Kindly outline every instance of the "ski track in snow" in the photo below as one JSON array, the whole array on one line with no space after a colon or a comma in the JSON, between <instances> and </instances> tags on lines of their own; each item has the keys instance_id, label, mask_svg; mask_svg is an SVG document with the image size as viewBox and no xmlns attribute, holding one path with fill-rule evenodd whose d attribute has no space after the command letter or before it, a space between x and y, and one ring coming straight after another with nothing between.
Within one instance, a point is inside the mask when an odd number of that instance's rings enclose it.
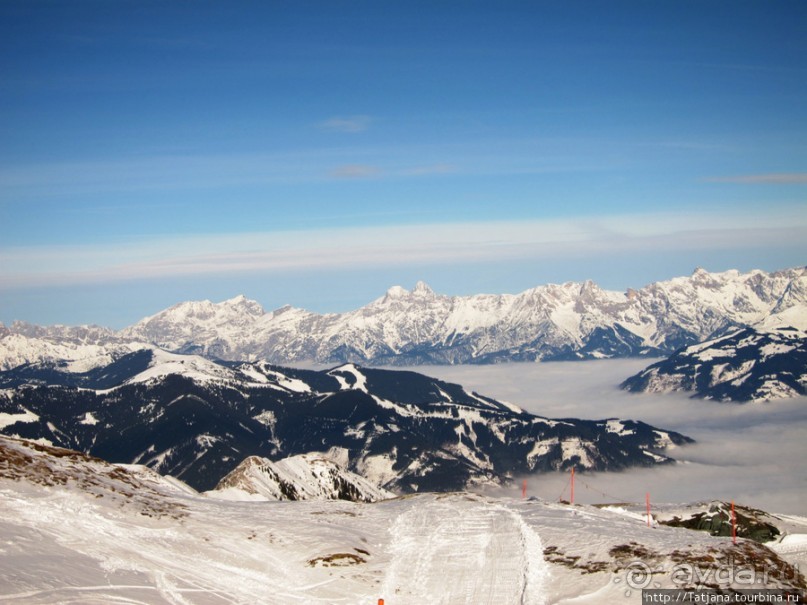
<instances>
[{"instance_id":1,"label":"ski track in snow","mask_svg":"<svg viewBox=\"0 0 807 605\"><path fill-rule=\"evenodd\" d=\"M449 605L491 603L533 605L544 605L544 584L549 572L543 557L541 539L516 513L503 507L469 499L461 502L438 499L427 504L422 502L400 515L390 529L390 550L391 558L382 591L393 602L402 605Z\"/></svg>"},{"instance_id":2,"label":"ski track in snow","mask_svg":"<svg viewBox=\"0 0 807 605\"><path fill-rule=\"evenodd\" d=\"M225 502L194 493L139 467L120 467L112 474L108 463L56 455L7 440L7 464L0 463L0 506L0 604L31 605L296 605L375 605L381 597L389 605L559 605L639 602L642 594L626 584L624 553L644 558L639 546L647 549L648 560L658 564L658 586L674 586L665 571L686 552L700 561L715 548L731 555L731 541L680 528L645 525L641 506L626 504L614 509L459 493L410 495L365 505L347 502ZM807 545L807 518L796 516L781 517L783 537L770 547L801 565ZM32 483L17 474L30 466ZM667 513L678 511L677 505L667 505Z\"/></svg>"}]
</instances>

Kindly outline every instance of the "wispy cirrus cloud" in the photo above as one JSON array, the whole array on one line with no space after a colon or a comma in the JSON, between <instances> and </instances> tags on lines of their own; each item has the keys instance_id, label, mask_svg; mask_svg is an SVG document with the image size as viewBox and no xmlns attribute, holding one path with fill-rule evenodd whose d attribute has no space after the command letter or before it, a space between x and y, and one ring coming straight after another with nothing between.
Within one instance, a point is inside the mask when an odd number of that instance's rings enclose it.
<instances>
[{"instance_id":1,"label":"wispy cirrus cloud","mask_svg":"<svg viewBox=\"0 0 807 605\"><path fill-rule=\"evenodd\" d=\"M333 117L319 123L318 126L323 130L342 133L357 133L362 132L368 129L373 119L369 116L365 115L353 115L355 116L337 117Z\"/></svg>"},{"instance_id":2,"label":"wispy cirrus cloud","mask_svg":"<svg viewBox=\"0 0 807 605\"><path fill-rule=\"evenodd\" d=\"M432 165L417 166L401 170L399 174L403 176L423 176L449 174L455 173L459 170L457 166L453 164L443 163L430 164Z\"/></svg>"},{"instance_id":3,"label":"wispy cirrus cloud","mask_svg":"<svg viewBox=\"0 0 807 605\"><path fill-rule=\"evenodd\" d=\"M441 163L407 167L400 167L382 168L378 166L367 164L348 164L335 167L328 174L329 178L346 179L362 179L383 177L396 178L436 176L453 174L458 172L458 168L455 164Z\"/></svg>"},{"instance_id":4,"label":"wispy cirrus cloud","mask_svg":"<svg viewBox=\"0 0 807 605\"><path fill-rule=\"evenodd\" d=\"M788 211L767 210L751 215L712 213L625 215L618 216L514 221L464 222L406 225L386 225L310 230L157 237L125 243L63 246L25 246L0 248L0 289L116 282L186 276L246 274L268 274L290 271L346 270L435 265L465 265L477 263L556 262L558 258L595 259L625 255L718 251L788 245L799 247L807 240L807 218L796 206Z\"/></svg>"},{"instance_id":5,"label":"wispy cirrus cloud","mask_svg":"<svg viewBox=\"0 0 807 605\"><path fill-rule=\"evenodd\" d=\"M382 170L379 167L365 164L349 164L339 166L330 171L329 177L339 179L363 179L376 177L382 174Z\"/></svg>"},{"instance_id":6,"label":"wispy cirrus cloud","mask_svg":"<svg viewBox=\"0 0 807 605\"><path fill-rule=\"evenodd\" d=\"M799 173L771 173L729 176L715 177L710 177L702 180L706 182L748 184L807 184L807 172Z\"/></svg>"},{"instance_id":7,"label":"wispy cirrus cloud","mask_svg":"<svg viewBox=\"0 0 807 605\"><path fill-rule=\"evenodd\" d=\"M280 183L309 183L330 179L355 179L383 177L412 177L456 173L458 164L438 161L421 165L405 154L397 155L383 148L357 149L336 148L284 153L269 153L198 156L186 155L160 155L106 160L102 159L0 167L0 203L53 196L80 195L116 192L193 191L249 185L268 186ZM379 165L363 162L364 157L379 161ZM424 149L414 149L411 153L424 153ZM461 156L460 161L465 165L468 159ZM348 156L353 162L344 162Z\"/></svg>"}]
</instances>

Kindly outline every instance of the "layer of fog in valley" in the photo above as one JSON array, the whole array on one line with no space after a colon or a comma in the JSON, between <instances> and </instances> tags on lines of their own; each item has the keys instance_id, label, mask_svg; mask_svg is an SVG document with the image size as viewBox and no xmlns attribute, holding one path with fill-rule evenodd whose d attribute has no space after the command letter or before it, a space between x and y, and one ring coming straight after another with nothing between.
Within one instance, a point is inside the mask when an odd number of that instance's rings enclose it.
<instances>
[{"instance_id":1,"label":"layer of fog in valley","mask_svg":"<svg viewBox=\"0 0 807 605\"><path fill-rule=\"evenodd\" d=\"M807 397L761 403L722 403L689 398L688 394L631 394L618 389L619 382L648 366L650 359L574 362L520 363L480 366L420 366L409 369L459 384L485 395L515 404L532 413L553 418L574 417L593 419L615 417L645 421L657 427L677 431L694 438L698 443L668 451L682 464L621 472L577 474L575 502L600 503L619 501L643 503L648 491L653 502L691 502L715 499L730 500L774 512L805 515L807 511L807 468L804 461L807 450ZM569 497L569 473L549 473L527 477L529 494L550 500ZM509 491L520 492L521 484L519 480Z\"/></svg>"}]
</instances>

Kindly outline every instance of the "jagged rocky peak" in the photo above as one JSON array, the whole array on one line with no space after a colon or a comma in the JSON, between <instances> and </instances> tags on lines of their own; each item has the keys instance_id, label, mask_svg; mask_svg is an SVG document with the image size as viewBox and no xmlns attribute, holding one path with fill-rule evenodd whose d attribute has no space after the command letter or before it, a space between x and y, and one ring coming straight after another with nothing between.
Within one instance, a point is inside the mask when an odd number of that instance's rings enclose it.
<instances>
[{"instance_id":1,"label":"jagged rocky peak","mask_svg":"<svg viewBox=\"0 0 807 605\"><path fill-rule=\"evenodd\" d=\"M144 340L172 349L191 346L205 350L216 344L218 348L229 349L229 343L224 347L219 341L230 337L234 331L243 330L251 327L266 314L260 304L241 295L215 304L208 300L183 302L144 319L119 333L124 337Z\"/></svg>"},{"instance_id":2,"label":"jagged rocky peak","mask_svg":"<svg viewBox=\"0 0 807 605\"><path fill-rule=\"evenodd\" d=\"M364 478L344 468L329 452L297 455L275 462L259 456L249 456L231 472L222 479L213 491L207 492L209 496L220 499L241 500L343 500L358 502L374 502L392 497L392 494L372 484Z\"/></svg>"},{"instance_id":3,"label":"jagged rocky peak","mask_svg":"<svg viewBox=\"0 0 807 605\"><path fill-rule=\"evenodd\" d=\"M423 281L418 281L412 291L412 294L417 296L424 297L430 297L434 296L434 291Z\"/></svg>"},{"instance_id":4,"label":"jagged rocky peak","mask_svg":"<svg viewBox=\"0 0 807 605\"><path fill-rule=\"evenodd\" d=\"M259 302L249 299L243 295L239 295L215 304L209 300L193 301L184 302L174 305L168 309L144 320L182 316L199 319L208 319L234 311L256 316L263 315L264 311Z\"/></svg>"},{"instance_id":5,"label":"jagged rocky peak","mask_svg":"<svg viewBox=\"0 0 807 605\"><path fill-rule=\"evenodd\" d=\"M253 315L263 315L265 312L262 306L257 301L247 298L243 293L236 296L220 304L231 308L245 311Z\"/></svg>"},{"instance_id":6,"label":"jagged rocky peak","mask_svg":"<svg viewBox=\"0 0 807 605\"><path fill-rule=\"evenodd\" d=\"M273 316L278 316L288 312L294 309L293 305L288 304L286 304L272 311Z\"/></svg>"},{"instance_id":7,"label":"jagged rocky peak","mask_svg":"<svg viewBox=\"0 0 807 605\"><path fill-rule=\"evenodd\" d=\"M711 288L719 288L721 284L732 279L736 279L739 275L739 271L727 271L723 273L712 273L701 267L696 267L692 274L691 279L696 286Z\"/></svg>"},{"instance_id":8,"label":"jagged rocky peak","mask_svg":"<svg viewBox=\"0 0 807 605\"><path fill-rule=\"evenodd\" d=\"M778 301L773 311L774 314L783 312L797 306L802 305L804 300L807 300L807 268L805 268L805 273L789 282L783 294Z\"/></svg>"},{"instance_id":9,"label":"jagged rocky peak","mask_svg":"<svg viewBox=\"0 0 807 605\"><path fill-rule=\"evenodd\" d=\"M578 312L585 312L589 307L597 305L599 303L602 296L602 290L596 283L591 280L587 280L579 285L579 291L576 296L577 300L575 307Z\"/></svg>"},{"instance_id":10,"label":"jagged rocky peak","mask_svg":"<svg viewBox=\"0 0 807 605\"><path fill-rule=\"evenodd\" d=\"M60 342L71 341L80 344L100 343L114 338L114 333L111 329L95 325L87 325L69 326L61 325L41 326L18 320L12 323L6 334L18 334L30 338L45 339ZM0 336L4 334L0 328Z\"/></svg>"},{"instance_id":11,"label":"jagged rocky peak","mask_svg":"<svg viewBox=\"0 0 807 605\"><path fill-rule=\"evenodd\" d=\"M408 295L409 293L406 289L399 285L396 285L389 288L386 293L384 299L385 301L388 300L400 299Z\"/></svg>"},{"instance_id":12,"label":"jagged rocky peak","mask_svg":"<svg viewBox=\"0 0 807 605\"><path fill-rule=\"evenodd\" d=\"M381 300L382 303L389 303L393 301L415 299L430 299L436 296L433 290L423 281L418 281L413 289L410 291L399 285L396 285L389 288Z\"/></svg>"}]
</instances>

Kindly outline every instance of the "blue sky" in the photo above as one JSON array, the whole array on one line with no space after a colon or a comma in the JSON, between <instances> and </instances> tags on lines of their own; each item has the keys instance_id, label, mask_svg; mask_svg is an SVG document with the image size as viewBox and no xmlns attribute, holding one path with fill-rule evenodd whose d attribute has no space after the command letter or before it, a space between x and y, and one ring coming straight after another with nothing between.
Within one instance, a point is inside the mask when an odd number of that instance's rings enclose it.
<instances>
[{"instance_id":1,"label":"blue sky","mask_svg":"<svg viewBox=\"0 0 807 605\"><path fill-rule=\"evenodd\" d=\"M120 327L183 299L226 299L242 292L270 309L287 303L317 311L341 311L361 306L397 283L409 288L421 278L441 293L516 292L548 282L593 279L606 288L623 289L705 268L774 269L807 264L807 5L803 1L509 2L138 2L5 0L0 12L0 322L91 323Z\"/></svg>"}]
</instances>

